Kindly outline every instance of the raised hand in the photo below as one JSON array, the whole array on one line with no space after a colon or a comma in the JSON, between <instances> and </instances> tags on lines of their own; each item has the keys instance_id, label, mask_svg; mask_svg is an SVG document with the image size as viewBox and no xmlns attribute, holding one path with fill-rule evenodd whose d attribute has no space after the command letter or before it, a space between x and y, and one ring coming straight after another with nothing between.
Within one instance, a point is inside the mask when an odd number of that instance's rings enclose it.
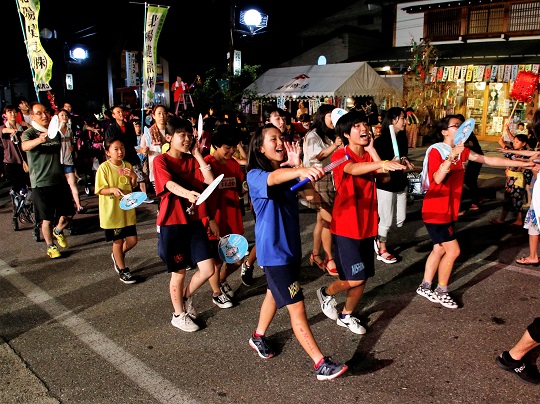
<instances>
[{"instance_id":1,"label":"raised hand","mask_svg":"<svg viewBox=\"0 0 540 404\"><path fill-rule=\"evenodd\" d=\"M289 142L284 142L284 146L286 150L287 154L287 161L280 164L281 167L286 166L295 167L299 166L301 162L300 156L302 150L298 141L293 143Z\"/></svg>"}]
</instances>

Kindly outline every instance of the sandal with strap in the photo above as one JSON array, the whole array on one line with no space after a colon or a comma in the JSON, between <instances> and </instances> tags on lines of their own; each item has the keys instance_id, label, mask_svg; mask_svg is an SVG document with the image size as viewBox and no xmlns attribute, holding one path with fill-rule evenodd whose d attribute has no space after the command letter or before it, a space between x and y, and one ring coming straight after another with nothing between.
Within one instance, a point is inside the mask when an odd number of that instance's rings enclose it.
<instances>
[{"instance_id":1,"label":"sandal with strap","mask_svg":"<svg viewBox=\"0 0 540 404\"><path fill-rule=\"evenodd\" d=\"M318 266L323 272L327 269L325 269L324 261L318 262L316 261L316 257L319 257L320 260L320 255L313 252L312 252L309 259L311 267L312 266Z\"/></svg>"},{"instance_id":2,"label":"sandal with strap","mask_svg":"<svg viewBox=\"0 0 540 404\"><path fill-rule=\"evenodd\" d=\"M337 269L338 268L328 268L328 264L333 261L335 262L333 258L329 258L331 259L325 260L323 261L323 265L328 274L333 276L337 276L339 275Z\"/></svg>"},{"instance_id":3,"label":"sandal with strap","mask_svg":"<svg viewBox=\"0 0 540 404\"><path fill-rule=\"evenodd\" d=\"M384 262L385 263L392 264L396 262L397 260L397 258L395 257L390 253L386 250L379 250L377 256L377 260L380 260Z\"/></svg>"}]
</instances>

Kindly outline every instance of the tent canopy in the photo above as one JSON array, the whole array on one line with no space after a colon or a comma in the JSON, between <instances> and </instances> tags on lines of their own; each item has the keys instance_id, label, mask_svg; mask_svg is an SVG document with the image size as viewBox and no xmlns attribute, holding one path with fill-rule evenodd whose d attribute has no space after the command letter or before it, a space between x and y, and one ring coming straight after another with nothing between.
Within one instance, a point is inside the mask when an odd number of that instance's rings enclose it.
<instances>
[{"instance_id":1,"label":"tent canopy","mask_svg":"<svg viewBox=\"0 0 540 404\"><path fill-rule=\"evenodd\" d=\"M395 96L399 94L395 88L386 83L367 62L355 62L353 63L346 63L323 65L296 66L270 69L261 76L246 89L250 91L255 91L259 97L275 98L279 97L294 98L350 97L363 96L372 96L378 99L388 96Z\"/></svg>"}]
</instances>

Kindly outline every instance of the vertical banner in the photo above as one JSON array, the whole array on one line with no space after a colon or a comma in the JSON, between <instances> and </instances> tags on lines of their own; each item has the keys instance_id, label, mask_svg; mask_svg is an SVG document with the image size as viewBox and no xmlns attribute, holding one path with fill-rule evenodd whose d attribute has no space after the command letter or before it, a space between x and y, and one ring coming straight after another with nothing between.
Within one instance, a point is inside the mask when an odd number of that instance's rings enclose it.
<instances>
[{"instance_id":1,"label":"vertical banner","mask_svg":"<svg viewBox=\"0 0 540 404\"><path fill-rule=\"evenodd\" d=\"M486 82L490 82L490 80L492 73L492 67L489 65L485 67L484 75L484 79Z\"/></svg>"},{"instance_id":2,"label":"vertical banner","mask_svg":"<svg viewBox=\"0 0 540 404\"><path fill-rule=\"evenodd\" d=\"M493 65L492 68L491 72L491 76L489 80L491 82L495 82L497 81L498 69L499 66L497 65Z\"/></svg>"},{"instance_id":3,"label":"vertical banner","mask_svg":"<svg viewBox=\"0 0 540 404\"><path fill-rule=\"evenodd\" d=\"M237 50L234 50L233 67L233 73L236 77L237 76L241 74L241 51Z\"/></svg>"},{"instance_id":4,"label":"vertical banner","mask_svg":"<svg viewBox=\"0 0 540 404\"><path fill-rule=\"evenodd\" d=\"M42 47L40 40L40 33L38 25L38 17L40 9L40 0L18 0L19 11L23 16L25 20L25 37L28 56L33 75L34 84L37 91L47 91L51 90L49 83L52 77L52 68L53 62Z\"/></svg>"},{"instance_id":5,"label":"vertical banner","mask_svg":"<svg viewBox=\"0 0 540 404\"><path fill-rule=\"evenodd\" d=\"M511 68L511 75L510 79L511 81L515 81L517 77L517 75L519 71L519 65L512 65Z\"/></svg>"},{"instance_id":6,"label":"vertical banner","mask_svg":"<svg viewBox=\"0 0 540 404\"><path fill-rule=\"evenodd\" d=\"M466 67L466 75L465 79L467 83L468 82L472 81L474 68L474 65L469 65L467 66Z\"/></svg>"},{"instance_id":7,"label":"vertical banner","mask_svg":"<svg viewBox=\"0 0 540 404\"><path fill-rule=\"evenodd\" d=\"M451 66L449 67L448 68L448 81L455 81L454 78L454 76L455 66Z\"/></svg>"},{"instance_id":8,"label":"vertical banner","mask_svg":"<svg viewBox=\"0 0 540 404\"><path fill-rule=\"evenodd\" d=\"M462 66L461 69L460 79L466 80L466 75L468 70L468 66Z\"/></svg>"},{"instance_id":9,"label":"vertical banner","mask_svg":"<svg viewBox=\"0 0 540 404\"><path fill-rule=\"evenodd\" d=\"M157 44L159 37L168 9L167 7L152 6L148 6L146 15L145 40L143 51L143 108L148 108L154 105L156 79Z\"/></svg>"},{"instance_id":10,"label":"vertical banner","mask_svg":"<svg viewBox=\"0 0 540 404\"><path fill-rule=\"evenodd\" d=\"M125 86L128 87L137 86L137 65L136 56L134 52L126 51L126 82Z\"/></svg>"},{"instance_id":11,"label":"vertical banner","mask_svg":"<svg viewBox=\"0 0 540 404\"><path fill-rule=\"evenodd\" d=\"M505 65L499 65L498 70L497 78L497 82L503 82L504 80ZM508 81L507 79L506 81Z\"/></svg>"},{"instance_id":12,"label":"vertical banner","mask_svg":"<svg viewBox=\"0 0 540 404\"><path fill-rule=\"evenodd\" d=\"M457 82L460 78L461 68L460 66L456 66L454 70L454 80L452 80Z\"/></svg>"},{"instance_id":13,"label":"vertical banner","mask_svg":"<svg viewBox=\"0 0 540 404\"><path fill-rule=\"evenodd\" d=\"M509 82L511 78L512 65L505 65L504 70L504 74L503 81L505 82Z\"/></svg>"},{"instance_id":14,"label":"vertical banner","mask_svg":"<svg viewBox=\"0 0 540 404\"><path fill-rule=\"evenodd\" d=\"M486 66L482 65L480 65L479 67L478 65L476 80L478 82L484 81L484 74Z\"/></svg>"}]
</instances>

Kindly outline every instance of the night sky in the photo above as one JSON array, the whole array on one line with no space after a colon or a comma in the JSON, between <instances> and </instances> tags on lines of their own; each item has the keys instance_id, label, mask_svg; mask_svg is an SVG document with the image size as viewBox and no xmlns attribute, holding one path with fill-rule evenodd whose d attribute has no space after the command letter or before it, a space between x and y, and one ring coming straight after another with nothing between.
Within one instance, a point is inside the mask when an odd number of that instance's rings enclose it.
<instances>
[{"instance_id":1,"label":"night sky","mask_svg":"<svg viewBox=\"0 0 540 404\"><path fill-rule=\"evenodd\" d=\"M62 61L62 44L82 44L88 48L92 62L91 69L101 69L106 62L105 54L111 49L141 50L143 42L144 3L125 0L98 0L90 1L42 0L39 21L39 29L48 28L57 32L58 38L42 41L43 46L58 66ZM229 49L229 29L230 3L225 0L200 0L194 1L164 0L158 3L164 6L170 6L159 41L158 54L169 61L171 77L181 74L185 82L192 82L197 74L203 76L208 69L217 65L227 66L226 55ZM260 11L269 15L269 26L266 32L252 37L240 38L240 34L235 34L235 48L242 50L242 64L261 64L264 71L294 56L299 48L295 33L328 15L332 4L321 8L313 4L278 0L254 2L237 0L236 13L254 6ZM0 65L0 83L6 83L13 79L31 76L18 12L15 0L5 0L0 7L3 22L5 51L3 61ZM53 68L53 76L61 70ZM13 33L6 37L6 32Z\"/></svg>"}]
</instances>

